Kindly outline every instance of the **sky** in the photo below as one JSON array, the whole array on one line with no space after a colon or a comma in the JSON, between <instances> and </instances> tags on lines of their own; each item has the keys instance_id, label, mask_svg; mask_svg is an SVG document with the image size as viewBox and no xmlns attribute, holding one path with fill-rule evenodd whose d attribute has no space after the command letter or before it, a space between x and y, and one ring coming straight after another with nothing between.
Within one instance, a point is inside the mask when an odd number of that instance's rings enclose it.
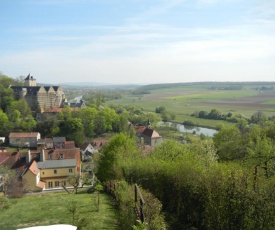
<instances>
[{"instance_id":1,"label":"sky","mask_svg":"<svg viewBox=\"0 0 275 230\"><path fill-rule=\"evenodd\" d=\"M115 84L143 84L189 82L218 81L275 81L275 0L23 0L1 0L0 5L0 72L13 78L30 74L36 78L37 82L44 83L60 84L66 82L93 82Z\"/></svg>"}]
</instances>

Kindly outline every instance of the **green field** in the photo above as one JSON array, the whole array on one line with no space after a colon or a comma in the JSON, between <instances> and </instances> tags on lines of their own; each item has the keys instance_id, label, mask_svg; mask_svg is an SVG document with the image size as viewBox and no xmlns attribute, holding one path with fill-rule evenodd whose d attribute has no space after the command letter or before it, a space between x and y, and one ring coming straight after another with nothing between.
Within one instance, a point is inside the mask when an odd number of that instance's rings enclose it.
<instances>
[{"instance_id":1,"label":"green field","mask_svg":"<svg viewBox=\"0 0 275 230\"><path fill-rule=\"evenodd\" d=\"M217 109L226 114L229 112L237 113L249 117L254 113L258 111L262 111L268 115L273 115L275 111L275 90L257 91L254 89L247 87L242 87L245 89L239 90L209 90L201 86L193 87L182 87L166 88L150 90L150 94L127 96L117 100L109 101L108 104L133 105L142 106L146 112L154 112L156 107L160 106L164 106L168 112L172 112L176 114L175 122L181 123L185 120L190 120L202 126L215 127L222 123L232 124L225 121L219 121L204 119L200 119L189 116L196 111L204 110L209 112L213 109Z\"/></svg>"},{"instance_id":2,"label":"green field","mask_svg":"<svg viewBox=\"0 0 275 230\"><path fill-rule=\"evenodd\" d=\"M72 224L72 215L68 210L68 205L71 200L75 200L77 203L79 216L87 218L88 224L85 229L119 229L116 216L116 210L113 202L111 198L104 194L100 194L100 211L96 212L95 201L97 194L89 194L85 193L79 194L68 194L64 192L60 193L42 194L37 194L34 196L26 196L22 198L8 200L7 208L0 209L0 230L7 230L23 228L33 226L43 226L57 224Z\"/></svg>"}]
</instances>

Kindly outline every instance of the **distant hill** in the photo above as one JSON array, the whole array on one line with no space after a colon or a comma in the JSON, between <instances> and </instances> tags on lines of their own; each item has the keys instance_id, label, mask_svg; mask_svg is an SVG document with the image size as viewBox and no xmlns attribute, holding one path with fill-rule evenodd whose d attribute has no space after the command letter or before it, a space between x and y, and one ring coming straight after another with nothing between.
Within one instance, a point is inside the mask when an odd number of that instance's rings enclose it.
<instances>
[{"instance_id":1,"label":"distant hill","mask_svg":"<svg viewBox=\"0 0 275 230\"><path fill-rule=\"evenodd\" d=\"M65 82L60 84L65 87L80 87L91 88L89 87L98 88L115 89L135 89L144 85L126 84L110 84L106 83L90 82Z\"/></svg>"},{"instance_id":2,"label":"distant hill","mask_svg":"<svg viewBox=\"0 0 275 230\"><path fill-rule=\"evenodd\" d=\"M104 86L109 85L108 83L104 83L92 82L63 82L65 83L61 83L61 85L72 86L80 86L93 87Z\"/></svg>"},{"instance_id":3,"label":"distant hill","mask_svg":"<svg viewBox=\"0 0 275 230\"><path fill-rule=\"evenodd\" d=\"M177 83L173 83L153 84L141 86L138 90L143 91L141 90L146 91L158 89L168 88L195 87L196 87L208 89L213 89L240 90L246 87L253 87L256 89L263 89L261 88L271 89L275 88L275 82L262 82L258 81L260 82L196 82L180 83L182 82Z\"/></svg>"}]
</instances>

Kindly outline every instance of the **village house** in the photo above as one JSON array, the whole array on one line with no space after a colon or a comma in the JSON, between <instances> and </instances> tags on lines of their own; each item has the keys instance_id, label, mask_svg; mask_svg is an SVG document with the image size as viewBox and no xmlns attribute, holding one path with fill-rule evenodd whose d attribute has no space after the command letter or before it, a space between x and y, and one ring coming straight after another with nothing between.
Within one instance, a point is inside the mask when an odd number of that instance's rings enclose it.
<instances>
[{"instance_id":1,"label":"village house","mask_svg":"<svg viewBox=\"0 0 275 230\"><path fill-rule=\"evenodd\" d=\"M38 167L37 162L33 159L31 159L31 154L30 149L26 154L26 160L27 166L23 173L21 175L26 182L27 184L27 189L30 191L42 191L44 188L45 190L45 184L47 184L43 181L41 181L41 176L40 171Z\"/></svg>"},{"instance_id":2,"label":"village house","mask_svg":"<svg viewBox=\"0 0 275 230\"><path fill-rule=\"evenodd\" d=\"M72 175L81 174L81 167L80 148L72 148L70 149L49 149L47 150L41 149L37 156L39 156L37 159L35 152L28 151L26 154L26 159L27 165L24 172L22 174L22 178L27 182L29 190L36 191L46 189L59 188L63 185L67 187L72 186L67 183L67 178Z\"/></svg>"},{"instance_id":3,"label":"village house","mask_svg":"<svg viewBox=\"0 0 275 230\"><path fill-rule=\"evenodd\" d=\"M152 129L147 127L142 133L141 136L142 140L143 138L144 145L156 146L156 145L161 143L163 140L161 136L160 136L158 132Z\"/></svg>"},{"instance_id":4,"label":"village house","mask_svg":"<svg viewBox=\"0 0 275 230\"><path fill-rule=\"evenodd\" d=\"M9 145L12 147L25 147L36 148L37 146L38 139L42 138L39 132L11 132L9 136Z\"/></svg>"},{"instance_id":5,"label":"village house","mask_svg":"<svg viewBox=\"0 0 275 230\"><path fill-rule=\"evenodd\" d=\"M80 147L82 159L83 161L87 161L91 160L93 155L99 152L98 151L98 150L93 147L91 143L85 142L87 143L85 143Z\"/></svg>"},{"instance_id":6,"label":"village house","mask_svg":"<svg viewBox=\"0 0 275 230\"><path fill-rule=\"evenodd\" d=\"M145 146L146 145L152 146L153 147L158 144L160 144L163 140L162 138L157 131L151 128L151 123L149 119L148 119L146 127L145 125L141 125L139 124L134 126L134 129L135 127L137 137L139 137L141 142L141 145Z\"/></svg>"},{"instance_id":7,"label":"village house","mask_svg":"<svg viewBox=\"0 0 275 230\"><path fill-rule=\"evenodd\" d=\"M37 148L39 149L43 148L44 149L56 149L60 148L64 149L75 148L75 142L73 141L66 141L66 138L64 137L53 137L51 138L47 138L39 139L37 143Z\"/></svg>"}]
</instances>

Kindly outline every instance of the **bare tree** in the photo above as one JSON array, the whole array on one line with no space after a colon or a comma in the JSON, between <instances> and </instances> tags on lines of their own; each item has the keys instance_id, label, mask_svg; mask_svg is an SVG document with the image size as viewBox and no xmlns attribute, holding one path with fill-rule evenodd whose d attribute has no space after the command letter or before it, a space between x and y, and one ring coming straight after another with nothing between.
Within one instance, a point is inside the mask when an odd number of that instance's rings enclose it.
<instances>
[{"instance_id":1,"label":"bare tree","mask_svg":"<svg viewBox=\"0 0 275 230\"><path fill-rule=\"evenodd\" d=\"M67 180L69 184L73 186L74 187L74 191L76 195L77 193L78 187L80 183L81 177L79 174L75 174L70 176L69 176Z\"/></svg>"}]
</instances>

